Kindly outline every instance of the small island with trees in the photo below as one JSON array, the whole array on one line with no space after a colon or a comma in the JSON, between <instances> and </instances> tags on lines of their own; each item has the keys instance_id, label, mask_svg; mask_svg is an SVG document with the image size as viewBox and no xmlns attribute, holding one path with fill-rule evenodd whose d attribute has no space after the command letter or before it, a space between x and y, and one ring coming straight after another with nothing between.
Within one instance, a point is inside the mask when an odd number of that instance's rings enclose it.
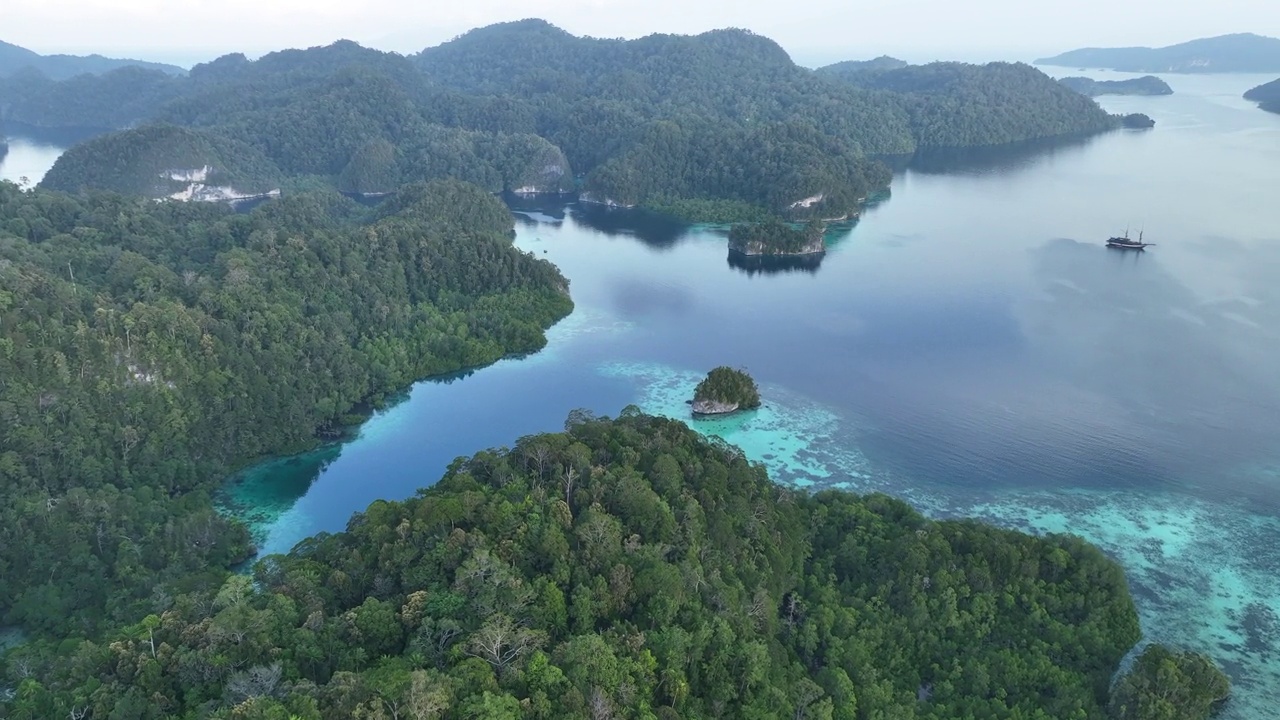
<instances>
[{"instance_id":1,"label":"small island with trees","mask_svg":"<svg viewBox=\"0 0 1280 720\"><path fill-rule=\"evenodd\" d=\"M1124 128L1135 129L1147 129L1155 126L1155 121L1149 116L1142 113L1132 113L1120 117L1121 124Z\"/></svg>"},{"instance_id":2,"label":"small island with trees","mask_svg":"<svg viewBox=\"0 0 1280 720\"><path fill-rule=\"evenodd\" d=\"M1070 89L1089 97L1108 95L1160 96L1173 94L1172 88L1163 80L1153 75L1147 75L1143 77L1120 80L1096 80L1088 77L1076 76L1060 78L1058 82Z\"/></svg>"},{"instance_id":3,"label":"small island with trees","mask_svg":"<svg viewBox=\"0 0 1280 720\"><path fill-rule=\"evenodd\" d=\"M714 369L696 387L692 404L692 412L695 417L721 416L759 407L761 403L758 388L753 378L742 370L722 366Z\"/></svg>"},{"instance_id":4,"label":"small island with trees","mask_svg":"<svg viewBox=\"0 0 1280 720\"><path fill-rule=\"evenodd\" d=\"M825 253L825 226L821 221L811 220L800 230L778 217L771 217L762 222L738 224L731 227L728 245L730 252L747 256L810 255Z\"/></svg>"}]
</instances>

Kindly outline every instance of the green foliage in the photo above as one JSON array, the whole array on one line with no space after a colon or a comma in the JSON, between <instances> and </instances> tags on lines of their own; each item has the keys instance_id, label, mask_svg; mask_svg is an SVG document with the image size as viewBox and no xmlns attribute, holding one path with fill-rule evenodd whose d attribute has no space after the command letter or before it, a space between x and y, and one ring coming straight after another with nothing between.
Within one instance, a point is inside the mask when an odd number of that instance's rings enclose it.
<instances>
[{"instance_id":1,"label":"green foliage","mask_svg":"<svg viewBox=\"0 0 1280 720\"><path fill-rule=\"evenodd\" d=\"M169 125L154 125L99 136L71 148L60 157L41 182L41 187L75 193L91 189L154 197L165 197L189 187L193 172L204 178L204 183L213 186L228 186L243 193L261 193L280 187L281 171L256 149L250 145L206 132Z\"/></svg>"},{"instance_id":2,"label":"green foliage","mask_svg":"<svg viewBox=\"0 0 1280 720\"><path fill-rule=\"evenodd\" d=\"M778 218L771 218L759 223L741 224L732 227L729 234L729 248L740 253L755 255L795 254L821 252L825 251L823 240L825 228L821 221L814 220L807 224L803 230L794 227Z\"/></svg>"},{"instance_id":3,"label":"green foliage","mask_svg":"<svg viewBox=\"0 0 1280 720\"><path fill-rule=\"evenodd\" d=\"M1109 706L1109 717L1115 720L1206 720L1227 697L1230 690L1229 679L1207 656L1189 651L1176 652L1154 643L1145 649L1128 673L1119 680L1113 691Z\"/></svg>"},{"instance_id":4,"label":"green foliage","mask_svg":"<svg viewBox=\"0 0 1280 720\"><path fill-rule=\"evenodd\" d=\"M1132 113L1120 117L1120 122L1123 127L1134 129L1141 129L1154 127L1155 121L1150 117L1141 113Z\"/></svg>"},{"instance_id":5,"label":"green foliage","mask_svg":"<svg viewBox=\"0 0 1280 720\"><path fill-rule=\"evenodd\" d=\"M690 223L724 224L750 222L763 222L773 215L759 206L736 200L710 199L687 199L658 196L647 201L646 207L656 212L662 213Z\"/></svg>"},{"instance_id":6,"label":"green foliage","mask_svg":"<svg viewBox=\"0 0 1280 720\"><path fill-rule=\"evenodd\" d=\"M1085 77L1065 77L1058 80L1063 85L1081 94L1091 97L1106 95L1138 95L1149 96L1168 95L1173 93L1172 88L1160 78L1149 75L1143 77L1120 80L1106 80L1100 81Z\"/></svg>"},{"instance_id":7,"label":"green foliage","mask_svg":"<svg viewBox=\"0 0 1280 720\"><path fill-rule=\"evenodd\" d=\"M654 35L630 41L575 37L542 21L528 20L483 27L411 58L370 50L345 40L326 47L272 53L254 62L233 54L194 68L187 78L156 78L127 87L91 77L53 84L41 77L5 96L8 114L40 124L129 125L158 121L206 130L255 148L290 178L325 179L350 192L386 192L398 183L450 178L471 181L491 191L526 189L556 192L574 190L576 170L586 197L626 205L642 205L702 221L742 221L794 210L794 202L820 194L825 199L800 213L833 218L855 211L863 197L888 185L892 174L870 158L934 147L987 145L1113 128L1117 122L1098 107L1026 65L940 63L914 68L885 57L860 65L841 64L816 72L797 66L775 42L741 29L717 30L694 36ZM107 179L117 171L118 157L98 153L95 174Z\"/></svg>"},{"instance_id":8,"label":"green foliage","mask_svg":"<svg viewBox=\"0 0 1280 720\"><path fill-rule=\"evenodd\" d=\"M1280 113L1280 78L1251 89L1244 94L1244 98L1259 103L1260 108L1267 111Z\"/></svg>"},{"instance_id":9,"label":"green foliage","mask_svg":"<svg viewBox=\"0 0 1280 720\"><path fill-rule=\"evenodd\" d=\"M878 73L850 76L847 80L865 87L894 92L903 96L911 118L911 127L919 147L968 147L1006 144L1030 139L1097 132L1117 127L1116 120L1090 99L1070 90L1038 70L1023 63L995 62L980 66L953 62L937 62Z\"/></svg>"},{"instance_id":10,"label":"green foliage","mask_svg":"<svg viewBox=\"0 0 1280 720\"><path fill-rule=\"evenodd\" d=\"M347 532L311 538L287 556L268 557L256 564L252 588L240 580L179 595L159 617L97 644L29 645L12 659L40 669L5 709L10 717L59 717L78 705L102 717L126 707L130 717L286 718L285 711L309 718L780 718L1102 718L1109 678L1139 631L1121 570L1093 547L1065 535L1036 538L971 522L930 522L896 499L832 492L806 496L776 485L734 450L702 438L678 422L627 412L618 421L579 419L568 433L523 437L514 447L458 460L439 483L406 502L377 502L351 520Z\"/></svg>"},{"instance_id":11,"label":"green foliage","mask_svg":"<svg viewBox=\"0 0 1280 720\"><path fill-rule=\"evenodd\" d=\"M99 75L83 74L57 81L35 70L23 69L6 78L0 78L0 97L5 98L0 108L0 120L21 123L46 128L90 128L105 129L126 127L147 116L162 104L178 96L184 86L184 81L162 71L137 67L124 67Z\"/></svg>"},{"instance_id":12,"label":"green foliage","mask_svg":"<svg viewBox=\"0 0 1280 720\"><path fill-rule=\"evenodd\" d=\"M743 371L725 366L721 366L712 370L695 388L694 401L708 401L731 404L736 404L739 409L748 409L758 407L761 403L758 388L753 378Z\"/></svg>"},{"instance_id":13,"label":"green foliage","mask_svg":"<svg viewBox=\"0 0 1280 720\"><path fill-rule=\"evenodd\" d=\"M845 79L907 67L910 63L885 55L870 60L862 61L843 61L819 68L815 71L821 75Z\"/></svg>"},{"instance_id":14,"label":"green foliage","mask_svg":"<svg viewBox=\"0 0 1280 720\"><path fill-rule=\"evenodd\" d=\"M144 200L104 194L78 199L51 191L24 192L0 182L0 624L14 623L45 635L78 636L169 609L175 592L221 582L225 567L250 551L245 530L214 513L209 496L231 470L258 457L307 447L337 433L353 407L373 405L421 377L493 362L506 354L540 349L544 329L571 309L566 282L552 266L510 246L512 219L502 203L473 185L442 182L407 188L371 218L336 193L297 196L265 204L250 214L235 214L225 207Z\"/></svg>"}]
</instances>

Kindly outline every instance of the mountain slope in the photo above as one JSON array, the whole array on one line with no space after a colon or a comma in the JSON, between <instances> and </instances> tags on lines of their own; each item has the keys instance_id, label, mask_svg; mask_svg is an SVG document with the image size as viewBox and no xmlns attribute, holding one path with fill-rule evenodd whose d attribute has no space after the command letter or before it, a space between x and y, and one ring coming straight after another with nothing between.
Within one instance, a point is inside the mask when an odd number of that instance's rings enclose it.
<instances>
[{"instance_id":1,"label":"mountain slope","mask_svg":"<svg viewBox=\"0 0 1280 720\"><path fill-rule=\"evenodd\" d=\"M1244 98L1259 103L1260 108L1273 112L1280 113L1280 78L1251 89L1244 94Z\"/></svg>"},{"instance_id":2,"label":"mountain slope","mask_svg":"<svg viewBox=\"0 0 1280 720\"><path fill-rule=\"evenodd\" d=\"M82 56L61 54L43 55L19 46L0 41L0 78L26 68L34 69L54 80L66 79L82 74L100 74L124 67L132 66L159 71L172 75L180 75L186 72L183 68L172 65L129 59L108 58L97 54Z\"/></svg>"},{"instance_id":3,"label":"mountain slope","mask_svg":"<svg viewBox=\"0 0 1280 720\"><path fill-rule=\"evenodd\" d=\"M1248 33L1239 33L1194 40L1161 48L1134 47L1120 48L1087 48L1070 51L1051 57L1035 60L1036 64L1071 67L1112 69L1118 71L1148 73L1157 72L1178 73L1269 72L1280 72L1280 39Z\"/></svg>"},{"instance_id":4,"label":"mountain slope","mask_svg":"<svg viewBox=\"0 0 1280 720\"><path fill-rule=\"evenodd\" d=\"M1117 120L1103 110L1092 100L1069 89L1038 70L1026 64L998 62L981 65L953 62L936 62L881 72L842 74L843 80L871 89L890 92L902 98L911 119L912 132L920 148L970 147L996 145L1035 139L1103 131L1117 126Z\"/></svg>"}]
</instances>

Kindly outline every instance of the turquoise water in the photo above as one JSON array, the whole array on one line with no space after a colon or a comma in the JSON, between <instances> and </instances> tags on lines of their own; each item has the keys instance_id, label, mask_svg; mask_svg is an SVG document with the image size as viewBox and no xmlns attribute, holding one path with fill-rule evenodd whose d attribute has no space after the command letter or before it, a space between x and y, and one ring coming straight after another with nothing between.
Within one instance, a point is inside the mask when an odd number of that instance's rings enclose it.
<instances>
[{"instance_id":1,"label":"turquoise water","mask_svg":"<svg viewBox=\"0 0 1280 720\"><path fill-rule=\"evenodd\" d=\"M1206 651L1225 666L1237 687L1224 718L1271 719L1280 684L1280 204L1274 200L1280 155L1280 116L1260 112L1238 96L1261 80L1251 76L1169 77L1174 96L1103 98L1112 112L1146 112L1158 121L1155 130L981 152L931 154L897 170L892 195L835 235L822 261L803 267L743 267L728 257L723 230L551 201L512 201L520 247L556 263L570 280L577 310L551 330L545 351L450 378L417 383L400 403L374 416L352 441L253 469L229 482L224 506L252 523L263 552L284 552L312 532L342 530L352 514L379 498L404 498L435 481L454 457L514 443L523 434L558 430L575 407L613 416L630 403L655 413L686 419L693 386L706 369L723 364L746 367L761 384L765 406L749 414L690 424L738 445L785 484L891 492L936 517L972 516L1035 532L1075 532L1097 543L1126 567L1148 638ZM1158 245L1143 255L1106 250L1101 241L1129 226Z\"/></svg>"}]
</instances>

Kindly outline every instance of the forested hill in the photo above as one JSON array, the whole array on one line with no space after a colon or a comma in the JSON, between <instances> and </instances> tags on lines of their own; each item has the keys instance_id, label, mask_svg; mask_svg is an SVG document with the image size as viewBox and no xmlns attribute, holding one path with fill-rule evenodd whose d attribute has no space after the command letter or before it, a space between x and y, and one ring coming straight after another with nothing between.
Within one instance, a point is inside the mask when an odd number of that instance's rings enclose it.
<instances>
[{"instance_id":1,"label":"forested hill","mask_svg":"<svg viewBox=\"0 0 1280 720\"><path fill-rule=\"evenodd\" d=\"M818 68L817 72L822 75L845 78L849 76L888 71L907 67L910 63L885 55L870 60L860 61L843 61Z\"/></svg>"},{"instance_id":2,"label":"forested hill","mask_svg":"<svg viewBox=\"0 0 1280 720\"><path fill-rule=\"evenodd\" d=\"M1244 98L1259 103L1259 107L1265 110L1280 113L1280 79L1278 79L1251 89L1244 94Z\"/></svg>"},{"instance_id":3,"label":"forested hill","mask_svg":"<svg viewBox=\"0 0 1280 720\"><path fill-rule=\"evenodd\" d=\"M1097 80L1086 77L1067 77L1059 78L1060 83L1077 92L1090 97L1105 95L1132 95L1155 96L1172 94L1173 90L1166 82L1155 76L1149 76L1119 80Z\"/></svg>"},{"instance_id":4,"label":"forested hill","mask_svg":"<svg viewBox=\"0 0 1280 720\"><path fill-rule=\"evenodd\" d=\"M79 56L63 54L43 55L19 46L0 41L0 78L24 70L36 71L54 80L62 80L83 74L101 74L124 67L135 67L158 71L173 75L180 75L187 71L177 66L137 60L108 58L100 55Z\"/></svg>"},{"instance_id":5,"label":"forested hill","mask_svg":"<svg viewBox=\"0 0 1280 720\"><path fill-rule=\"evenodd\" d=\"M387 192L402 182L447 177L472 181L490 190L568 190L578 175L584 196L608 203L662 207L707 220L730 220L764 213L841 217L855 210L862 198L888 184L890 174L870 157L942 145L985 145L1096 131L1117 124L1086 99L1064 103L1056 83L1033 69L951 64L952 84L939 92L863 79L852 82L797 66L775 42L747 31L726 29L694 36L654 35L630 41L578 38L540 20L483 27L410 58L341 42L325 47L277 52L254 61L233 54L194 68L182 79L134 69L58 83L33 75L0 81L0 114L29 124L131 126L160 121L218 134L257 149L289 178L327 183L353 192ZM99 178L134 175L127 158L106 151L87 156L102 165L92 173ZM873 74L874 78L919 76L937 71L931 66ZM142 146L143 140L130 137L117 145Z\"/></svg>"},{"instance_id":6,"label":"forested hill","mask_svg":"<svg viewBox=\"0 0 1280 720\"><path fill-rule=\"evenodd\" d=\"M1090 99L1074 92L1027 64L998 62L981 65L951 62L936 62L875 73L838 74L847 82L871 89L891 92L901 97L910 115L913 133L920 148L946 148L995 145L1013 141L1102 131L1116 126L1116 120Z\"/></svg>"},{"instance_id":7,"label":"forested hill","mask_svg":"<svg viewBox=\"0 0 1280 720\"><path fill-rule=\"evenodd\" d=\"M1164 47L1083 48L1036 60L1036 64L1072 67L1110 69L1120 71L1142 73L1212 73L1235 72L1249 73L1280 72L1280 39L1249 33L1238 33L1199 39Z\"/></svg>"},{"instance_id":8,"label":"forested hill","mask_svg":"<svg viewBox=\"0 0 1280 720\"><path fill-rule=\"evenodd\" d=\"M929 522L898 500L836 492L806 495L776 485L732 447L709 441L678 422L626 411L616 422L571 415L566 432L523 437L514 447L457 459L440 482L407 502L375 502L341 533L308 539L287 556L268 557L248 576L150 601L151 613L100 643L27 646L15 659L40 670L21 682L7 717L52 718L87 709L92 717L334 720L350 718L791 718L1103 718L1113 671L1139 636L1136 614L1118 566L1076 537L1036 538L971 522ZM1192 695L1167 654L1151 657L1152 674L1124 684L1130 717L1146 717L1138 703Z\"/></svg>"},{"instance_id":9,"label":"forested hill","mask_svg":"<svg viewBox=\"0 0 1280 720\"><path fill-rule=\"evenodd\" d=\"M570 311L566 282L553 266L511 247L512 218L502 203L473 185L446 182L408 186L374 217L337 193L294 195L241 215L217 205L164 203L100 193L80 198L0 182L0 623L61 637L92 635L104 628L138 621L180 588L218 587L228 565L248 553L246 533L212 511L210 495L233 468L264 455L301 450L344 427L356 407L372 405L423 376L452 372L543 347L543 330Z\"/></svg>"},{"instance_id":10,"label":"forested hill","mask_svg":"<svg viewBox=\"0 0 1280 720\"><path fill-rule=\"evenodd\" d=\"M40 183L42 187L76 193L88 189L105 189L127 194L166 198L189 187L192 179L197 178L204 184L235 189L242 193L263 193L280 187L282 173L264 154L246 143L215 134L171 125L156 125L96 137L69 149L59 158Z\"/></svg>"}]
</instances>

